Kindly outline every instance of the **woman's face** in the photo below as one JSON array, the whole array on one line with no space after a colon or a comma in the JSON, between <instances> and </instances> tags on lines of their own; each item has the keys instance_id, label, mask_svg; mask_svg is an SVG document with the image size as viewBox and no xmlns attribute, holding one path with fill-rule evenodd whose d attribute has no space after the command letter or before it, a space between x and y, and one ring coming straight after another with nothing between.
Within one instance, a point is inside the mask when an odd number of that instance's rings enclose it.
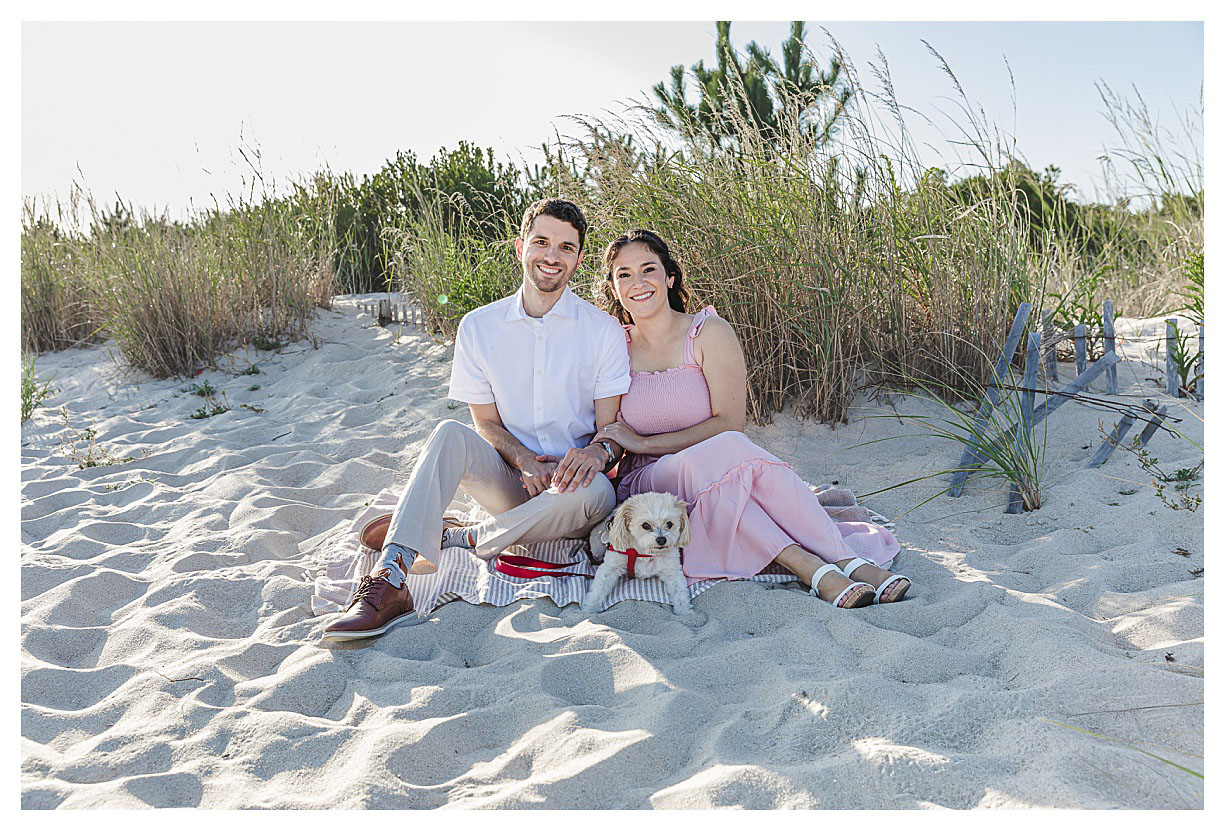
<instances>
[{"instance_id":1,"label":"woman's face","mask_svg":"<svg viewBox=\"0 0 1225 831\"><path fill-rule=\"evenodd\" d=\"M671 280L666 274L659 257L644 243L629 243L621 248L613 260L610 280L617 299L635 320L651 316L669 307L668 290Z\"/></svg>"}]
</instances>

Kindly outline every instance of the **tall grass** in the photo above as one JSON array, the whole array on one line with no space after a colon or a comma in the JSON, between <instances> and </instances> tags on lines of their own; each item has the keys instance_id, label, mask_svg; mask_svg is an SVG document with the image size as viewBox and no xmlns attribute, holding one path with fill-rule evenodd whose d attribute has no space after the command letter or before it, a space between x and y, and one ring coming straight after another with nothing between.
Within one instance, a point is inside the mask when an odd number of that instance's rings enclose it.
<instances>
[{"instance_id":1,"label":"tall grass","mask_svg":"<svg viewBox=\"0 0 1225 831\"><path fill-rule=\"evenodd\" d=\"M582 135L549 147L547 167L515 174L467 145L424 166L405 155L365 180L323 171L281 196L238 199L179 223L134 213L126 204L103 210L78 193L69 206L26 206L22 238L22 348L41 352L112 335L129 362L158 376L186 373L238 340L308 334L309 313L341 285L401 289L423 307L430 327L450 337L464 312L512 292L520 279L512 245L522 202L543 192L573 199L589 214L588 257L575 286L597 297L599 254L609 239L632 227L647 227L663 235L683 265L696 305L712 304L736 327L748 358L750 415L759 423L789 404L800 414L831 422L844 421L853 396L867 383L929 388L952 398L979 398L1016 307L1024 300L1057 311L1060 323L1094 322L1102 299L1111 298L1119 315L1150 315L1179 307L1183 261L1203 250L1203 183L1199 149L1186 157L1174 155L1142 103L1101 91L1120 142L1107 152L1118 197L1098 205L1073 205L1055 181L1027 170L1014 146L965 96L954 74L935 52L957 95L961 116L947 148L957 167L928 168L913 144L883 56L870 67L880 90L868 91L850 57L830 41L852 97L832 143L802 127L800 114L821 103L823 90L799 93L783 84L775 110L790 115L766 133L744 118L744 87L727 89L726 142L661 123L650 106L629 109L621 118L577 120ZM85 222L56 221L81 208Z\"/></svg>"},{"instance_id":2,"label":"tall grass","mask_svg":"<svg viewBox=\"0 0 1225 831\"><path fill-rule=\"evenodd\" d=\"M92 266L93 252L78 235L65 230L76 225L79 195L75 191L70 202L40 207L35 200L27 200L23 206L21 245L21 343L23 352L53 351L100 340L106 317L96 285L99 280Z\"/></svg>"},{"instance_id":3,"label":"tall grass","mask_svg":"<svg viewBox=\"0 0 1225 831\"><path fill-rule=\"evenodd\" d=\"M475 228L478 223L465 201L421 181L417 186L416 197L419 212L406 217L402 226L389 228L386 233L393 253L392 264L393 284L422 309L428 326L448 337L453 337L464 313L513 293L521 280L512 239L518 234L517 224L505 213L486 214L479 224L487 227L491 222L500 221L504 230L502 239L490 240L488 230Z\"/></svg>"},{"instance_id":4,"label":"tall grass","mask_svg":"<svg viewBox=\"0 0 1225 831\"><path fill-rule=\"evenodd\" d=\"M922 169L912 149L879 134L867 120L851 117L837 152L818 146L794 116L767 137L730 110L734 151L712 146L695 134L672 135L644 111L621 123L584 122L588 137L565 148L582 159L583 181L564 181L562 190L576 193L589 208L593 242L632 227L652 228L666 238L686 269L687 281L697 305L712 304L734 325L748 355L749 411L760 422L790 402L799 413L827 421L843 421L856 389L864 383L922 382L970 395L984 383L1013 311L1036 290L1026 230L1001 181L973 204L963 204L941 176ZM784 102L784 112L802 113L808 101Z\"/></svg>"},{"instance_id":5,"label":"tall grass","mask_svg":"<svg viewBox=\"0 0 1225 831\"><path fill-rule=\"evenodd\" d=\"M241 199L201 213L187 223L173 222L118 202L114 209L100 208L90 195L77 191L68 205L39 206L27 201L22 238L22 347L34 350L58 349L102 335L113 337L126 363L159 378L190 373L233 345L259 337L308 337L311 309L330 305L335 283L328 226L306 221L302 199ZM318 199L326 200L326 192L315 192Z\"/></svg>"}]
</instances>

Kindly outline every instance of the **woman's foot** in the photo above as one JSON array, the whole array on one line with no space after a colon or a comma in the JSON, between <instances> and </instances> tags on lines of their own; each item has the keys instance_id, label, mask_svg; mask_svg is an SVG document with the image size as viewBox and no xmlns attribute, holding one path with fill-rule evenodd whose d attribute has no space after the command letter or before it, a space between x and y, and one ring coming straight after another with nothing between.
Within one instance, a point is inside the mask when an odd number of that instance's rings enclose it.
<instances>
[{"instance_id":1,"label":"woman's foot","mask_svg":"<svg viewBox=\"0 0 1225 831\"><path fill-rule=\"evenodd\" d=\"M875 596L872 586L849 579L841 574L837 566L823 562L820 558L795 544L790 544L772 562L785 568L811 587L811 593L828 602L835 603L841 608L858 608L872 603Z\"/></svg>"},{"instance_id":2,"label":"woman's foot","mask_svg":"<svg viewBox=\"0 0 1225 831\"><path fill-rule=\"evenodd\" d=\"M910 579L893 573L861 560L859 564L847 575L851 580L860 581L870 584L874 590L879 590L881 586L885 586L884 591L877 599L877 603L889 603L901 600L911 586ZM845 569L855 558L847 558L836 563L839 569L846 575ZM889 582L894 577L900 578Z\"/></svg>"},{"instance_id":3,"label":"woman's foot","mask_svg":"<svg viewBox=\"0 0 1225 831\"><path fill-rule=\"evenodd\" d=\"M810 580L811 591L819 598L843 608L860 608L871 604L875 597L875 589L863 582L849 579L838 572L836 568L827 570L822 574L823 568L817 570L813 575L816 579L814 586Z\"/></svg>"}]
</instances>

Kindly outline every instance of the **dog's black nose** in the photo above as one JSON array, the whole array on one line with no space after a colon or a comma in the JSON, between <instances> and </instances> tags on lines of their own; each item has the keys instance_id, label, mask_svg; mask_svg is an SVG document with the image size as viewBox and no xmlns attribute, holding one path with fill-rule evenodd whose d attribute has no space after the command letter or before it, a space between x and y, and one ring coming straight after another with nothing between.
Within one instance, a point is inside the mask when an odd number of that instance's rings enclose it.
<instances>
[{"instance_id":1,"label":"dog's black nose","mask_svg":"<svg viewBox=\"0 0 1225 831\"><path fill-rule=\"evenodd\" d=\"M658 546L663 547L667 544L667 538L664 536L656 536L656 542Z\"/></svg>"}]
</instances>

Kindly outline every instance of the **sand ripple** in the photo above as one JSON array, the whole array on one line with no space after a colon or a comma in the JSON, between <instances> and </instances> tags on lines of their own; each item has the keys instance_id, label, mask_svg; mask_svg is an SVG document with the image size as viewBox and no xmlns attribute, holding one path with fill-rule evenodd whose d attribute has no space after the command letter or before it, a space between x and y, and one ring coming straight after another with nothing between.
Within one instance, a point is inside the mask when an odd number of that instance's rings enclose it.
<instances>
[{"instance_id":1,"label":"sand ripple","mask_svg":"<svg viewBox=\"0 0 1225 831\"><path fill-rule=\"evenodd\" d=\"M957 501L942 496L898 520L904 550L896 565L916 583L904 604L838 611L791 587L743 583L718 586L696 598L697 615L683 622L654 603L624 602L593 618L541 601L500 608L447 604L425 621L368 643L321 648L309 603L319 548L381 488L403 486L420 445L441 418L466 416L444 401L450 350L409 331L399 343L344 301L317 321L323 348L297 343L277 354L251 352L262 373L252 378L211 371L199 377L226 391L232 412L199 422L188 417L201 401L175 382L118 375L103 346L46 356L39 364L64 389L22 429L22 807L519 808L1202 807L1202 782L1138 750L1203 770L1203 631L1203 515L1171 512L1156 501L1134 461L1120 452L1100 471L1085 469L1099 414L1070 404L1053 419L1046 507L1028 516L1004 516L998 487L982 484ZM872 491L953 463L956 453L926 438L852 447L899 429L888 419L858 420L835 431L781 417L753 437L790 459L805 478ZM58 453L61 405L78 427L93 421L100 443L131 462L81 469ZM886 492L870 505L887 516L904 513L943 485ZM1159 433L1153 454L1181 465L1186 447ZM1119 376L1127 392L1153 396L1141 370ZM1195 404L1180 428L1202 440Z\"/></svg>"}]
</instances>

